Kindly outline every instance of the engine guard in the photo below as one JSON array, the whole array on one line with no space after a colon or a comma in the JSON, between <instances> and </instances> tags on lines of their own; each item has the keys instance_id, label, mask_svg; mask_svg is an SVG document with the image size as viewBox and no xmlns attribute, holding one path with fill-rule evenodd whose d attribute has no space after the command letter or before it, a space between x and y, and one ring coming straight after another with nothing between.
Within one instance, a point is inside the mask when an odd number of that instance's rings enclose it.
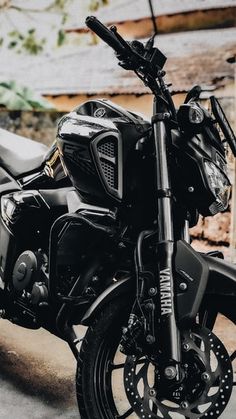
<instances>
[{"instance_id":1,"label":"engine guard","mask_svg":"<svg viewBox=\"0 0 236 419\"><path fill-rule=\"evenodd\" d=\"M66 214L58 218L52 226L50 237L50 265L49 288L50 297L56 302L59 290L61 294L61 286L65 287L67 277L65 272L67 265L69 270L69 277L72 275L74 279L73 283L70 281L67 288L68 293L72 291L72 287L75 286L78 277L81 276L78 286L76 286L76 290L79 296L88 284L88 280L83 279L82 270L89 270L91 266L96 264L94 260L99 260L99 255L112 245L111 243L116 232L116 230L112 225L113 220L109 213L104 211L96 211L96 207L95 210L89 214L85 212L71 213ZM90 255L90 259L89 263L83 262L84 255Z\"/></svg>"}]
</instances>

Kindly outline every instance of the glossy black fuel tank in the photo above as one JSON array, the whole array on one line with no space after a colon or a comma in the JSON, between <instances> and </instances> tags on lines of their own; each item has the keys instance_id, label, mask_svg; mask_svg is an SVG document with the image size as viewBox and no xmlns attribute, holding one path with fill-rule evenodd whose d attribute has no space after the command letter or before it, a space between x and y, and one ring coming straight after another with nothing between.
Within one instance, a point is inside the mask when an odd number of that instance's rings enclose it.
<instances>
[{"instance_id":1,"label":"glossy black fuel tank","mask_svg":"<svg viewBox=\"0 0 236 419\"><path fill-rule=\"evenodd\" d=\"M150 123L138 115L131 113L109 101L102 100L91 100L83 104L70 113L64 116L59 123L57 140L63 162L70 178L80 195L85 202L109 205L116 205L120 203L125 203L130 195L130 189L134 188L134 178L131 173L135 166L139 173L141 168L135 151L140 140L150 134Z\"/></svg>"}]
</instances>

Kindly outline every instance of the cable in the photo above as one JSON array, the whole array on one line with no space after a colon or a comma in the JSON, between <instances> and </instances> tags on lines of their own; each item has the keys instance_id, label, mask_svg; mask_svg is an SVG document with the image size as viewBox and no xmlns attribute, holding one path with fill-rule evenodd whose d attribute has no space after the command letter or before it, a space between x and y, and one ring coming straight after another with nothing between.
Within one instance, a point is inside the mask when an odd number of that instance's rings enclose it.
<instances>
[{"instance_id":1,"label":"cable","mask_svg":"<svg viewBox=\"0 0 236 419\"><path fill-rule=\"evenodd\" d=\"M152 20L154 29L154 35L156 36L158 32L156 21L155 17L154 12L152 1L153 0L148 0L151 13Z\"/></svg>"}]
</instances>

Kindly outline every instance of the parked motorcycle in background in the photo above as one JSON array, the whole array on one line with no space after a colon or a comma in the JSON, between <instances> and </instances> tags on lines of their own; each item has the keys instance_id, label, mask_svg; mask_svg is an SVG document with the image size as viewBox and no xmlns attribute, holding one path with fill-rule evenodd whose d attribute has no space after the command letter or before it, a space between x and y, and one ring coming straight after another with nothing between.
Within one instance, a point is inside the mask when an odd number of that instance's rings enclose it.
<instances>
[{"instance_id":1,"label":"parked motorcycle in background","mask_svg":"<svg viewBox=\"0 0 236 419\"><path fill-rule=\"evenodd\" d=\"M211 97L211 113L198 103L201 88L195 87L189 92L183 105L176 111L168 88L164 81L166 57L154 46L153 37L144 45L136 40L128 44L118 33L115 27L108 29L94 17L87 17L86 24L115 51L120 65L126 70L132 70L150 89L154 97L153 115L151 122L106 100L89 100L61 119L58 128L57 144L48 151L44 146L0 130L0 153L1 157L0 180L1 207L0 234L1 239L0 254L1 316L16 324L33 329L43 327L67 342L78 362L76 382L79 410L82 419L168 418L220 418L230 398L233 384L232 360L223 344L212 331L219 312L232 321L236 322L236 267L224 261L220 252L204 254L195 251L190 244L188 227L197 223L199 213L205 216L224 211L229 206L230 184L227 176L226 145L230 146L232 153L236 157L236 139L220 105L215 97ZM76 334L74 326L79 324L89 326L79 351L80 338ZM24 156L24 146L29 152Z\"/></svg>"}]
</instances>

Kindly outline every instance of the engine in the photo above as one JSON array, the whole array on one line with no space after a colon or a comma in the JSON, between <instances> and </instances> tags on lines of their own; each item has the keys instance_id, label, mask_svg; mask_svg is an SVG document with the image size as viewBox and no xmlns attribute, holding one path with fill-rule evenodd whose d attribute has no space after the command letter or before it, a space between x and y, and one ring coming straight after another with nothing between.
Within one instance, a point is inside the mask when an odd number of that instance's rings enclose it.
<instances>
[{"instance_id":1,"label":"engine","mask_svg":"<svg viewBox=\"0 0 236 419\"><path fill-rule=\"evenodd\" d=\"M47 255L40 250L36 251L27 250L20 255L16 261L13 271L12 279L13 287L14 292L16 293L18 297L21 297L29 303L33 305L37 305L42 302L46 302L48 298L48 259Z\"/></svg>"}]
</instances>

